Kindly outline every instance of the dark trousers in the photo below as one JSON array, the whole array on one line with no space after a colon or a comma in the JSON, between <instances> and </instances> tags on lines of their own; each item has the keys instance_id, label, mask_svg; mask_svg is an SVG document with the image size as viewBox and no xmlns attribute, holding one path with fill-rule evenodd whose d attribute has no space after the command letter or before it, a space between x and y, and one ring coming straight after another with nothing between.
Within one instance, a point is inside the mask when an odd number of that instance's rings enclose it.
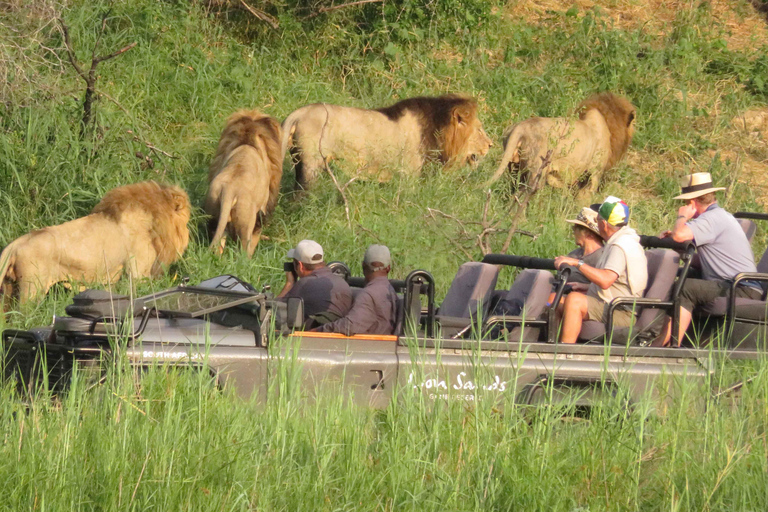
<instances>
[{"instance_id":1,"label":"dark trousers","mask_svg":"<svg viewBox=\"0 0 768 512\"><path fill-rule=\"evenodd\" d=\"M696 279L687 279L684 284L680 294L680 303L681 307L691 312L698 308L704 307L719 297L724 297L728 296L731 286L730 281L719 281ZM741 286L736 289L736 297L760 300L762 296L762 290L749 286Z\"/></svg>"}]
</instances>

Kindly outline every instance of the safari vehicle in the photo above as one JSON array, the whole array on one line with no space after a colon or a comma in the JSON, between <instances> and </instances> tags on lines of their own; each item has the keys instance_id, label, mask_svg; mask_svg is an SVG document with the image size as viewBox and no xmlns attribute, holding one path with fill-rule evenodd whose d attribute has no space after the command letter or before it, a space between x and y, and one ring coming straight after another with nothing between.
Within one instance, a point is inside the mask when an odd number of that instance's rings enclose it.
<instances>
[{"instance_id":1,"label":"safari vehicle","mask_svg":"<svg viewBox=\"0 0 768 512\"><path fill-rule=\"evenodd\" d=\"M22 395L33 393L41 380L55 391L65 389L73 367L97 369L119 350L133 367L142 368L156 363L207 369L221 386L233 386L239 394L266 400L270 382L276 378L275 362L294 361L308 390L322 385L349 394L356 403L378 408L387 407L397 389L414 390L433 400L537 402L553 391L578 390L582 400L589 402L597 393L622 394L633 400L666 384L665 394L671 394L677 379L706 379L712 375L714 358L757 359L766 328L765 316L743 323L740 302L731 301L724 343L715 343L714 328L706 346L673 349L649 346L653 330L668 315L674 315L677 296L696 252L694 246L643 236L649 263L649 281L644 298L633 301L639 315L633 332L614 329L610 323L585 322L581 345L555 344L557 331L552 313L545 313L546 298L554 288L558 300L566 290L567 267L554 275L554 260L506 255L487 255L483 261L462 264L442 304L436 309L434 280L428 271L415 270L404 281L391 280L398 294L397 335L348 336L301 331L304 304L297 298L282 303L232 276L220 276L193 286L184 285L133 300L93 289L78 295L66 310L67 316L55 317L53 325L29 330L5 330L3 335L5 379L15 379ZM509 290L495 290L500 269L503 265L523 268ZM354 287L364 286L361 278L350 277L347 266L336 262L330 266ZM768 280L768 273L741 277ZM610 310L627 304L616 300Z\"/></svg>"}]
</instances>

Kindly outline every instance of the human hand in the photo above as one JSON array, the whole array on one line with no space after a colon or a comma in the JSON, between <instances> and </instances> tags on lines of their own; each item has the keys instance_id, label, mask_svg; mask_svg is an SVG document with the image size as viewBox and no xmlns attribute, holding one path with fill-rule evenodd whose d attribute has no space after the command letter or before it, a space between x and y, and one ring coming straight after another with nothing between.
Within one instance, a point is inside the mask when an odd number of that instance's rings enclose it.
<instances>
[{"instance_id":1,"label":"human hand","mask_svg":"<svg viewBox=\"0 0 768 512\"><path fill-rule=\"evenodd\" d=\"M296 276L294 272L292 271L286 271L285 274L285 280L286 284L288 284L293 285L296 281Z\"/></svg>"},{"instance_id":2,"label":"human hand","mask_svg":"<svg viewBox=\"0 0 768 512\"><path fill-rule=\"evenodd\" d=\"M682 206L678 210L678 217L684 217L687 221L693 218L696 213L696 207L692 201Z\"/></svg>"},{"instance_id":3,"label":"human hand","mask_svg":"<svg viewBox=\"0 0 768 512\"><path fill-rule=\"evenodd\" d=\"M566 256L559 256L555 258L555 265L556 269L560 269L562 265L569 265L574 266L578 264L578 260L574 258Z\"/></svg>"},{"instance_id":4,"label":"human hand","mask_svg":"<svg viewBox=\"0 0 768 512\"><path fill-rule=\"evenodd\" d=\"M671 236L672 235L672 231L668 230L666 230L661 233L660 232L659 238L666 238Z\"/></svg>"}]
</instances>

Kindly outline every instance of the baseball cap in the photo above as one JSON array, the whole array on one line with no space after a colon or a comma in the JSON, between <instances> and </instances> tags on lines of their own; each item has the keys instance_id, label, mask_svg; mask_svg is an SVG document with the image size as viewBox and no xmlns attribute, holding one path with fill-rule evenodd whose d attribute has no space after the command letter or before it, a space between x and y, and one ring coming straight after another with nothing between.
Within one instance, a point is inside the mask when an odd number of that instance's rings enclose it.
<instances>
[{"instance_id":1,"label":"baseball cap","mask_svg":"<svg viewBox=\"0 0 768 512\"><path fill-rule=\"evenodd\" d=\"M296 247L289 250L286 256L287 258L296 260L306 264L314 264L323 262L324 254L323 248L315 241L306 239L299 242Z\"/></svg>"},{"instance_id":2,"label":"baseball cap","mask_svg":"<svg viewBox=\"0 0 768 512\"><path fill-rule=\"evenodd\" d=\"M604 221L613 226L616 226L628 223L630 214L628 205L620 199L614 196L609 196L600 206L598 214Z\"/></svg>"},{"instance_id":3,"label":"baseball cap","mask_svg":"<svg viewBox=\"0 0 768 512\"><path fill-rule=\"evenodd\" d=\"M363 262L367 266L375 270L379 270L391 266L391 258L389 249L386 246L374 244L375 245L370 245L366 251ZM379 263L381 265L372 265L375 263Z\"/></svg>"}]
</instances>

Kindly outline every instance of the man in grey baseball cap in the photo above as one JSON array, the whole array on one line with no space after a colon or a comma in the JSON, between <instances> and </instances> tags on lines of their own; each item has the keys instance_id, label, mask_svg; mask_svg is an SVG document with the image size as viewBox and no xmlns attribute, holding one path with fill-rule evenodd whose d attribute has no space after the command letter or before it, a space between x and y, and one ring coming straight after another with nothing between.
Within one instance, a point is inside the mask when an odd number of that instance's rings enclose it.
<instances>
[{"instance_id":1,"label":"man in grey baseball cap","mask_svg":"<svg viewBox=\"0 0 768 512\"><path fill-rule=\"evenodd\" d=\"M367 248L363 261L363 272L366 283L365 287L356 296L351 310L343 317L314 329L321 332L333 332L350 336L358 334L378 334L389 335L393 334L396 320L396 312L397 296L388 279L388 274L391 268L391 258L389 249L383 245L372 245Z\"/></svg>"},{"instance_id":2,"label":"man in grey baseball cap","mask_svg":"<svg viewBox=\"0 0 768 512\"><path fill-rule=\"evenodd\" d=\"M339 319L348 313L352 306L352 293L350 288L343 278L333 273L325 264L323 248L316 242L312 240L302 240L292 249L288 251L286 258L293 260L285 265L286 280L283 290L279 293L278 298L285 299L296 297L304 300L305 328L310 328Z\"/></svg>"}]
</instances>

